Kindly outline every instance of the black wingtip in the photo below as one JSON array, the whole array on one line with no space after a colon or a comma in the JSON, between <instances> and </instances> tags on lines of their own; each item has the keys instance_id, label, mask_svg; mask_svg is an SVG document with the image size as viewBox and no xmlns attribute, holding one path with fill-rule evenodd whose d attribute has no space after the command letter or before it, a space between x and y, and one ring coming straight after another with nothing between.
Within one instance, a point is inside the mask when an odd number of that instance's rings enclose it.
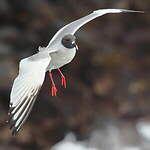
<instances>
[{"instance_id":1,"label":"black wingtip","mask_svg":"<svg viewBox=\"0 0 150 150\"><path fill-rule=\"evenodd\" d=\"M144 11L132 10L121 9L123 13L146 13Z\"/></svg>"},{"instance_id":2,"label":"black wingtip","mask_svg":"<svg viewBox=\"0 0 150 150\"><path fill-rule=\"evenodd\" d=\"M13 111L15 107L9 107L8 114L9 114Z\"/></svg>"},{"instance_id":3,"label":"black wingtip","mask_svg":"<svg viewBox=\"0 0 150 150\"><path fill-rule=\"evenodd\" d=\"M12 136L16 136L19 130L18 130L16 126L15 128L15 122L17 121L12 120L10 124L9 122L9 129L12 130Z\"/></svg>"},{"instance_id":4,"label":"black wingtip","mask_svg":"<svg viewBox=\"0 0 150 150\"><path fill-rule=\"evenodd\" d=\"M12 131L12 136L16 136L18 132L16 128Z\"/></svg>"},{"instance_id":5,"label":"black wingtip","mask_svg":"<svg viewBox=\"0 0 150 150\"><path fill-rule=\"evenodd\" d=\"M17 121L11 120L10 124L9 122L10 125L9 126L10 130L13 129L16 122Z\"/></svg>"}]
</instances>

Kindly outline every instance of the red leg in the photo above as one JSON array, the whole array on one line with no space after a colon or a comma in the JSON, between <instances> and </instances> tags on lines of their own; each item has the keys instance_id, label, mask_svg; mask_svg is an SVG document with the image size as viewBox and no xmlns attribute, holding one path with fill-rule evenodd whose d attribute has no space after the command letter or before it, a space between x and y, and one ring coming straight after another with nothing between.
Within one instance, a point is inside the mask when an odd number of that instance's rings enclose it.
<instances>
[{"instance_id":1,"label":"red leg","mask_svg":"<svg viewBox=\"0 0 150 150\"><path fill-rule=\"evenodd\" d=\"M52 84L52 89L51 90L52 96L56 96L57 94L57 89L54 82L52 75L51 71L50 73L49 71L49 76L51 80Z\"/></svg>"},{"instance_id":2,"label":"red leg","mask_svg":"<svg viewBox=\"0 0 150 150\"><path fill-rule=\"evenodd\" d=\"M59 68L58 70L61 76L61 84L65 89L66 87L66 81L65 77Z\"/></svg>"}]
</instances>

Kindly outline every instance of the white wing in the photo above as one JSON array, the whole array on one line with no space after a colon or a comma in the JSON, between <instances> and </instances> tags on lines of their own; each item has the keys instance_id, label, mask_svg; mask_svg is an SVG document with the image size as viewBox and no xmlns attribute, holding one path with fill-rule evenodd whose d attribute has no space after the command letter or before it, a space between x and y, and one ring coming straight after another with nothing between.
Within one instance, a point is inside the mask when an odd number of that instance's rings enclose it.
<instances>
[{"instance_id":1,"label":"white wing","mask_svg":"<svg viewBox=\"0 0 150 150\"><path fill-rule=\"evenodd\" d=\"M43 83L45 76L46 69L51 59L49 55L46 53L41 53L38 53L30 57L21 60L19 67L19 73L15 80L14 81L10 97L10 103L9 108L10 106L9 113L9 119L8 121L10 125L10 129L13 129L12 134L16 134L24 123L28 116L31 110L36 98L39 91Z\"/></svg>"},{"instance_id":2,"label":"white wing","mask_svg":"<svg viewBox=\"0 0 150 150\"><path fill-rule=\"evenodd\" d=\"M102 10L97 10L86 16L74 21L74 22L71 23L65 26L58 31L55 35L50 42L47 47L49 47L54 43L61 39L64 35L69 34L75 34L76 31L82 26L92 20L96 18L105 14L112 13L119 13L123 12L127 13L129 12L144 13L141 11L128 10L124 9L100 9Z\"/></svg>"}]
</instances>

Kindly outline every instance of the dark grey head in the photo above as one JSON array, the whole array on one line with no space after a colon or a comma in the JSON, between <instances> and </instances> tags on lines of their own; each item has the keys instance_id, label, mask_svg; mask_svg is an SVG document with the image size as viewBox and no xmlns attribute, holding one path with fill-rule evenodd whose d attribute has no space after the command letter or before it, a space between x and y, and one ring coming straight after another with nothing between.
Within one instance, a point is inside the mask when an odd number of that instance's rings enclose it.
<instances>
[{"instance_id":1,"label":"dark grey head","mask_svg":"<svg viewBox=\"0 0 150 150\"><path fill-rule=\"evenodd\" d=\"M62 39L62 42L63 46L69 49L76 48L77 51L78 49L78 48L75 42L76 38L74 35L68 34L69 35L65 35Z\"/></svg>"}]
</instances>

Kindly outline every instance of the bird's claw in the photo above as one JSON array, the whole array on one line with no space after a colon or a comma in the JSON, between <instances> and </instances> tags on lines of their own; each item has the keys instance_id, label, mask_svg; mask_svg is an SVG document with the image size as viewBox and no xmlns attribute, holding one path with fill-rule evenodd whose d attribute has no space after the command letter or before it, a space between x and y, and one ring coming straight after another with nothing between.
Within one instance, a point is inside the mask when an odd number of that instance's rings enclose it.
<instances>
[{"instance_id":1,"label":"bird's claw","mask_svg":"<svg viewBox=\"0 0 150 150\"><path fill-rule=\"evenodd\" d=\"M52 96L57 96L57 89L55 85L53 85L51 90Z\"/></svg>"}]
</instances>

